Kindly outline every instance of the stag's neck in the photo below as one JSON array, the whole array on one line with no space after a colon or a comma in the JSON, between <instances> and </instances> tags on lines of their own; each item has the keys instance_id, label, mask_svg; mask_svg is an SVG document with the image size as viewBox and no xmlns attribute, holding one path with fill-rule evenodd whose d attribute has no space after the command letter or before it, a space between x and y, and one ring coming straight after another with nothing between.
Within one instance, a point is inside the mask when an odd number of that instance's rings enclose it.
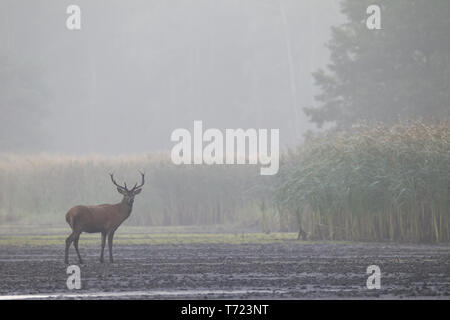
<instances>
[{"instance_id":1,"label":"stag's neck","mask_svg":"<svg viewBox=\"0 0 450 320\"><path fill-rule=\"evenodd\" d=\"M119 202L120 210L119 210L121 217L122 215L123 220L127 219L130 215L133 207L133 205L128 204L125 199L124 197L120 203Z\"/></svg>"}]
</instances>

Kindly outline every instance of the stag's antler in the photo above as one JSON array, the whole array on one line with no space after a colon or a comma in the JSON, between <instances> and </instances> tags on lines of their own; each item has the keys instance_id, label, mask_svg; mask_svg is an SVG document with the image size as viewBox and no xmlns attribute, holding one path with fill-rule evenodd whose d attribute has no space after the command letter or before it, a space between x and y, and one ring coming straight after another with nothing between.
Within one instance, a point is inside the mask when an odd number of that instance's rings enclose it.
<instances>
[{"instance_id":1,"label":"stag's antler","mask_svg":"<svg viewBox=\"0 0 450 320\"><path fill-rule=\"evenodd\" d=\"M126 184L125 182L124 186L119 186L121 185L117 184L113 177L113 175L114 174L110 173L110 176L113 183L115 185L119 188L123 190L128 191L127 186L126 188Z\"/></svg>"},{"instance_id":2,"label":"stag's antler","mask_svg":"<svg viewBox=\"0 0 450 320\"><path fill-rule=\"evenodd\" d=\"M136 182L135 186L130 190L133 191L136 189L137 189L141 188L144 185L145 181L145 174L140 171L139 171L141 175L141 183L138 187Z\"/></svg>"}]
</instances>

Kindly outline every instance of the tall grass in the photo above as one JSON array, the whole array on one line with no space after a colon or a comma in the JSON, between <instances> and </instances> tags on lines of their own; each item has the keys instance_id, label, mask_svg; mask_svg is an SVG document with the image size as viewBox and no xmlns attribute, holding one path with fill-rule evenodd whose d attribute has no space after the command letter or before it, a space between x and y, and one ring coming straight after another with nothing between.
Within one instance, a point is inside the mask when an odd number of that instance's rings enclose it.
<instances>
[{"instance_id":1,"label":"tall grass","mask_svg":"<svg viewBox=\"0 0 450 320\"><path fill-rule=\"evenodd\" d=\"M379 125L363 125L345 132L331 132L310 139L296 150L284 155L280 166L281 170L277 183L277 202L289 210L294 211L299 216L299 220L309 217L309 225L301 227L308 229L312 238L358 240L388 240L441 242L450 240L450 126L448 121L430 126L418 121L389 126Z\"/></svg>"},{"instance_id":2,"label":"tall grass","mask_svg":"<svg viewBox=\"0 0 450 320\"><path fill-rule=\"evenodd\" d=\"M114 172L117 181L132 185L140 178L137 170L145 171L147 179L142 193L136 198L134 210L127 224L152 226L199 225L204 226L226 224L267 232L300 230L299 235L305 237L308 232L312 239L351 240L376 240L440 242L450 241L450 123L428 124L418 121L389 126L379 125L362 125L349 131L323 133L309 138L296 149L282 153L279 173L275 176L260 176L259 166L247 165L187 165L177 166L172 164L167 154L133 155L119 157L85 156L26 155L0 154L0 223L39 223L47 225L65 225L64 216L68 209L77 204L117 203L122 198L111 183L108 173Z\"/></svg>"},{"instance_id":3,"label":"tall grass","mask_svg":"<svg viewBox=\"0 0 450 320\"><path fill-rule=\"evenodd\" d=\"M270 217L263 219L257 203L249 192L259 172L257 166L229 166L187 165L177 166L172 164L167 154L138 155L112 157L100 156L28 155L0 154L0 223L38 223L54 225L65 224L64 214L74 205L86 204L116 203L122 199L111 182L108 173L113 172L117 181L121 183L125 180L129 186L140 180L139 170L146 172L146 183L141 194L136 199L133 212L126 224L155 226L168 225L198 225L229 224L259 229Z\"/></svg>"}]
</instances>

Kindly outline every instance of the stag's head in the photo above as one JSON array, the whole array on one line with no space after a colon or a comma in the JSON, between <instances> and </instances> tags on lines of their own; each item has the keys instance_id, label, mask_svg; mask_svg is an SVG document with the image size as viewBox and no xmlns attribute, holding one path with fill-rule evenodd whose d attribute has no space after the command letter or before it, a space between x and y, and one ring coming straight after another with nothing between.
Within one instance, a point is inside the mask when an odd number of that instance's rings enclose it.
<instances>
[{"instance_id":1,"label":"stag's head","mask_svg":"<svg viewBox=\"0 0 450 320\"><path fill-rule=\"evenodd\" d=\"M132 206L133 204L135 195L139 194L140 193L145 182L144 177L145 179L145 174L139 171L141 175L141 181L140 186L136 183L132 189L128 189L126 184L125 182L123 187L115 182L117 181L115 181L112 173L110 174L112 182L117 188L118 192L124 196L124 199L128 205Z\"/></svg>"}]
</instances>

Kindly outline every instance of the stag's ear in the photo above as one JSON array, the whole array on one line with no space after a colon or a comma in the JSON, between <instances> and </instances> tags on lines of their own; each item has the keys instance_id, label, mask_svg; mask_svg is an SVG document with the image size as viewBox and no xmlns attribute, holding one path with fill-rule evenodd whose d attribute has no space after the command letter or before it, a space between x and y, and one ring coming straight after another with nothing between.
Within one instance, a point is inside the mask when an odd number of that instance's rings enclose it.
<instances>
[{"instance_id":1,"label":"stag's ear","mask_svg":"<svg viewBox=\"0 0 450 320\"><path fill-rule=\"evenodd\" d=\"M117 188L117 190L120 194L125 195L126 195L126 191L120 188Z\"/></svg>"},{"instance_id":2,"label":"stag's ear","mask_svg":"<svg viewBox=\"0 0 450 320\"><path fill-rule=\"evenodd\" d=\"M134 195L136 195L140 193L142 189L140 188L134 191L133 192Z\"/></svg>"}]
</instances>

